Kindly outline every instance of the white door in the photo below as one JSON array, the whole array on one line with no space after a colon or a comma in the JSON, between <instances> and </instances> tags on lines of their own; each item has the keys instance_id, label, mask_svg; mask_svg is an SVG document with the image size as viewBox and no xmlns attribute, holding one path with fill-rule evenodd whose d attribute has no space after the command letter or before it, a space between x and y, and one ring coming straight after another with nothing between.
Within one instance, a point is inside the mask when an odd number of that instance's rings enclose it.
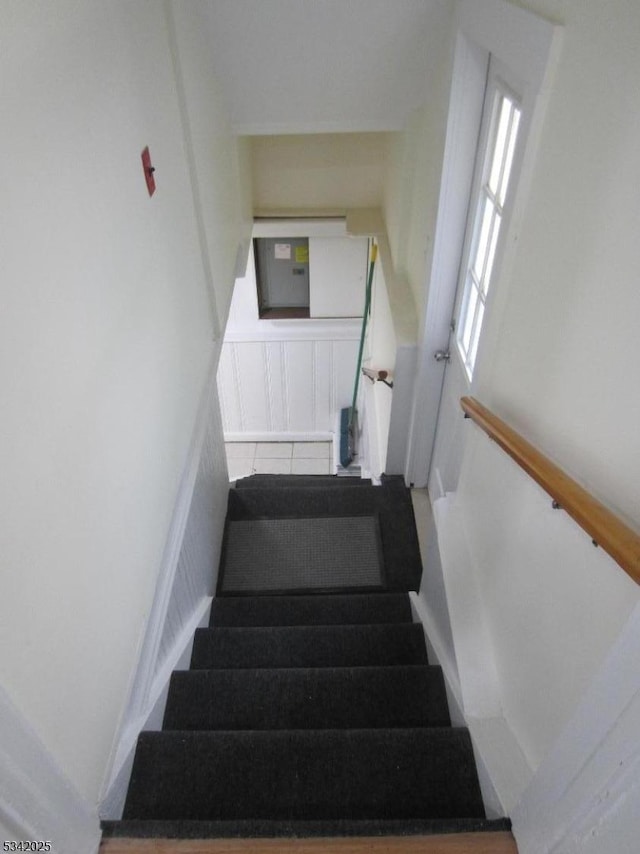
<instances>
[{"instance_id":1,"label":"white door","mask_svg":"<svg viewBox=\"0 0 640 854\"><path fill-rule=\"evenodd\" d=\"M522 97L518 141L501 230L503 236L511 219L511 228L518 228L532 173L539 134L550 95L560 49L562 29L503 0L480 3L475 0L457 0L458 23L442 176L430 278L421 338L405 468L406 483L429 487L432 501L439 497L442 489L452 490L456 487L461 460L457 452L461 439L462 418L458 398L473 385L464 363L470 354L459 354L457 339L453 335L447 344L457 282L460 277L461 246L470 244L468 221L475 210L470 201L473 174L484 102L491 64L498 60L509 70L508 77L501 71L503 81ZM482 293L480 314L484 314L485 296L492 327L499 319L507 288L495 289ZM433 360L438 347L451 353L450 365ZM484 374L483 343L478 335L480 373ZM501 248L495 245L493 278L500 263ZM508 273L509 257L505 254L502 279ZM453 311L457 324L456 337L461 329L459 312Z\"/></svg>"},{"instance_id":2,"label":"white door","mask_svg":"<svg viewBox=\"0 0 640 854\"><path fill-rule=\"evenodd\" d=\"M447 346L433 354L434 359L444 364L445 368L428 487L432 500L456 489L460 471L464 441L464 421L460 406L460 397L470 394L480 343L483 324L491 303L492 287L499 264L511 193L516 177L521 110L520 99L507 84L505 71L492 58L489 68L462 253L459 270L456 299Z\"/></svg>"}]
</instances>

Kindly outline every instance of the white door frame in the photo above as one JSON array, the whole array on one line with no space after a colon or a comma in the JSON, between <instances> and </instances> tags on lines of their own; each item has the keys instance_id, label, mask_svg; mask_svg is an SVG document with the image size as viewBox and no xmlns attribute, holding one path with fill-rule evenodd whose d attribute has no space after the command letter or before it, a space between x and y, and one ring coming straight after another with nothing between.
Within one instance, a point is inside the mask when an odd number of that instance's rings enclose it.
<instances>
[{"instance_id":1,"label":"white door frame","mask_svg":"<svg viewBox=\"0 0 640 854\"><path fill-rule=\"evenodd\" d=\"M543 114L548 96L549 82L559 52L561 28L502 0L460 0L457 9L457 29L445 147L432 263L427 282L428 293L423 320L405 471L406 482L422 487L427 485L434 442L445 364L434 360L434 351L446 348L454 306L460 259L463 245L475 155L480 127L488 62L491 54L510 68L521 81L524 97L530 106L531 119L510 225L511 234L517 229L526 198ZM502 265L501 278L508 276L509 254L505 249ZM492 315L499 315L505 299L504 292L502 298L494 300Z\"/></svg>"}]
</instances>

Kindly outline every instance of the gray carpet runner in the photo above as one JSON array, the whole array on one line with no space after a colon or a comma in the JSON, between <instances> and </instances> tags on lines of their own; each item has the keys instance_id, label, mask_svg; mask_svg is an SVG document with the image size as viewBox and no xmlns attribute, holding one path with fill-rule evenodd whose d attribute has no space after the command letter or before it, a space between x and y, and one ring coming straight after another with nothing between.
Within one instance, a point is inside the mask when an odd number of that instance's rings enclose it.
<instances>
[{"instance_id":1,"label":"gray carpet runner","mask_svg":"<svg viewBox=\"0 0 640 854\"><path fill-rule=\"evenodd\" d=\"M227 522L219 588L223 594L248 593L289 592L311 590L333 590L353 588L379 589L383 587L380 534L377 516L239 520Z\"/></svg>"},{"instance_id":2,"label":"gray carpet runner","mask_svg":"<svg viewBox=\"0 0 640 854\"><path fill-rule=\"evenodd\" d=\"M122 821L103 821L104 836L184 838L303 837L450 833L508 829L508 820L486 820L468 730L451 727L442 672L429 664L421 625L413 623L408 595L393 588L384 592L334 594L219 596L214 600L209 628L196 631L190 669L172 675L162 731L140 734ZM364 496L361 517L380 512L383 539L391 537L393 554L403 525L382 524L393 502L369 495L371 489L405 496L397 482L384 487L306 487L313 494L302 500L303 489L242 486L247 503L230 499L230 519L247 518L258 508L261 516L266 506L255 494L281 492L283 502L276 502L275 518L295 504L322 506L321 520L354 505L345 491ZM336 503L319 498L319 491L336 497Z\"/></svg>"}]
</instances>

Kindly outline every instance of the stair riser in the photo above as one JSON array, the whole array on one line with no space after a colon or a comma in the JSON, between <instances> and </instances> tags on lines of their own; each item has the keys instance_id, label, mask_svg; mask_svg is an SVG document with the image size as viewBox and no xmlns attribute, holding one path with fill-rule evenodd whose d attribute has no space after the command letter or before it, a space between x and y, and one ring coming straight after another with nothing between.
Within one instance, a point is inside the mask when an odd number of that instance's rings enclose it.
<instances>
[{"instance_id":1,"label":"stair riser","mask_svg":"<svg viewBox=\"0 0 640 854\"><path fill-rule=\"evenodd\" d=\"M378 626L301 627L287 628L229 628L196 630L191 665L192 669L231 668L345 667L407 665L428 663L422 628L416 623Z\"/></svg>"},{"instance_id":2,"label":"stair riser","mask_svg":"<svg viewBox=\"0 0 640 854\"><path fill-rule=\"evenodd\" d=\"M214 627L267 626L337 625L373 624L413 622L408 595L403 593L385 594L377 593L366 595L322 595L242 597L218 597L213 602L210 625Z\"/></svg>"},{"instance_id":3,"label":"stair riser","mask_svg":"<svg viewBox=\"0 0 640 854\"><path fill-rule=\"evenodd\" d=\"M173 675L166 709L164 730L244 730L448 726L450 722L442 673L439 667L360 668L181 672Z\"/></svg>"}]
</instances>

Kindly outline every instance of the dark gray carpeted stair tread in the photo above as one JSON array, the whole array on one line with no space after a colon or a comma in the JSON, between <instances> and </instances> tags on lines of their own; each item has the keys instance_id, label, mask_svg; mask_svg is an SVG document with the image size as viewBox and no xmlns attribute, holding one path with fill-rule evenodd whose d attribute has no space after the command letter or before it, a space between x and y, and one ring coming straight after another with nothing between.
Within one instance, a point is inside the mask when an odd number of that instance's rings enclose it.
<instances>
[{"instance_id":1,"label":"dark gray carpeted stair tread","mask_svg":"<svg viewBox=\"0 0 640 854\"><path fill-rule=\"evenodd\" d=\"M367 516L377 514L379 517L387 588L391 590L417 590L420 583L422 568L414 516L409 490L404 487L394 486L377 487L365 486L357 488L336 486L332 488L247 488L229 491L228 508L228 520L235 521L245 519L257 519Z\"/></svg>"},{"instance_id":2,"label":"dark gray carpeted stair tread","mask_svg":"<svg viewBox=\"0 0 640 854\"><path fill-rule=\"evenodd\" d=\"M215 821L184 821L143 820L103 821L101 825L104 838L210 839L215 838L282 838L382 836L402 836L510 831L512 822L507 818L494 819L478 818L458 818L454 819L368 820L284 821L263 820Z\"/></svg>"},{"instance_id":3,"label":"dark gray carpeted stair tread","mask_svg":"<svg viewBox=\"0 0 640 854\"><path fill-rule=\"evenodd\" d=\"M411 622L412 618L408 595L404 593L373 593L375 594L275 596L237 597L217 597L212 604L210 626L255 626L320 625L343 624L341 625Z\"/></svg>"},{"instance_id":4,"label":"dark gray carpeted stair tread","mask_svg":"<svg viewBox=\"0 0 640 854\"><path fill-rule=\"evenodd\" d=\"M331 667L385 666L428 663L423 631L419 624L402 623L397 624L337 626L254 627L198 629L195 634L191 664L192 669L231 668Z\"/></svg>"},{"instance_id":5,"label":"dark gray carpeted stair tread","mask_svg":"<svg viewBox=\"0 0 640 854\"><path fill-rule=\"evenodd\" d=\"M370 478L349 477L333 475L288 475L266 474L258 474L236 480L236 488L273 488L310 487L338 487L371 486L372 482Z\"/></svg>"},{"instance_id":6,"label":"dark gray carpeted stair tread","mask_svg":"<svg viewBox=\"0 0 640 854\"><path fill-rule=\"evenodd\" d=\"M124 818L199 819L272 819L280 820L373 819L484 818L484 813L469 734L465 729L426 728L416 729L316 730L228 732L143 732L138 741Z\"/></svg>"},{"instance_id":7,"label":"dark gray carpeted stair tread","mask_svg":"<svg viewBox=\"0 0 640 854\"><path fill-rule=\"evenodd\" d=\"M450 722L442 670L435 666L385 667L183 671L173 673L166 707L163 730L248 730L448 726Z\"/></svg>"}]
</instances>

